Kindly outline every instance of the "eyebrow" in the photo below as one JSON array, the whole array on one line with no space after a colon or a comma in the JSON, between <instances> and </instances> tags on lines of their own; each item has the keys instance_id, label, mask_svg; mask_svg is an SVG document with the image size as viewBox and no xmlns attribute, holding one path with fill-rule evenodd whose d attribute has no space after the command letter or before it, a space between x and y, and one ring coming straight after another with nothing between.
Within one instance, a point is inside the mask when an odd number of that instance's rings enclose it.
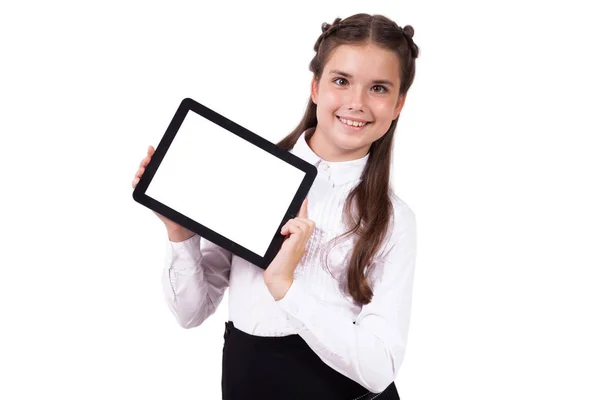
<instances>
[{"instance_id":1,"label":"eyebrow","mask_svg":"<svg viewBox=\"0 0 600 400\"><path fill-rule=\"evenodd\" d=\"M340 75L344 77L352 79L354 77L353 76L345 72L338 70L332 70L331 69L330 74L335 74ZM388 80L383 80L379 79L381 80L374 80L373 83L376 84L386 84L392 87L395 85L390 81Z\"/></svg>"}]
</instances>

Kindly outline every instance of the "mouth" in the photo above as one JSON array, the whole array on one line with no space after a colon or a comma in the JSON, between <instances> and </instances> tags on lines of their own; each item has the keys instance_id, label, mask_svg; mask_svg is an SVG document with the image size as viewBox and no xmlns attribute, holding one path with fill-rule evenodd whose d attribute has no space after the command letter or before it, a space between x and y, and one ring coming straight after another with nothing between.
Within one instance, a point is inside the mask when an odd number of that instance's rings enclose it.
<instances>
[{"instance_id":1,"label":"mouth","mask_svg":"<svg viewBox=\"0 0 600 400\"><path fill-rule=\"evenodd\" d=\"M372 121L359 121L348 119L343 118L336 115L336 119L343 125L347 128L351 129L352 130L361 130L372 123Z\"/></svg>"}]
</instances>

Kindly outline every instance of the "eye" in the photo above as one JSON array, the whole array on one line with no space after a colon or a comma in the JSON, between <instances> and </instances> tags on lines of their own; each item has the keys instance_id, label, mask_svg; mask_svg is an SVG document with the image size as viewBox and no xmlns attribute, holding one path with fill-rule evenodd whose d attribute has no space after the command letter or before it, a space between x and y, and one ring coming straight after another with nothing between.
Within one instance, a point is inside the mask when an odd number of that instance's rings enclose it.
<instances>
[{"instance_id":1,"label":"eye","mask_svg":"<svg viewBox=\"0 0 600 400\"><path fill-rule=\"evenodd\" d=\"M386 93L388 91L387 88L381 85L377 85L372 88L376 89L374 88L379 88L382 90L374 90L378 93Z\"/></svg>"},{"instance_id":2,"label":"eye","mask_svg":"<svg viewBox=\"0 0 600 400\"><path fill-rule=\"evenodd\" d=\"M342 81L347 83L347 80L344 78L343 78L340 77L336 78L332 81L337 84L338 81Z\"/></svg>"}]
</instances>

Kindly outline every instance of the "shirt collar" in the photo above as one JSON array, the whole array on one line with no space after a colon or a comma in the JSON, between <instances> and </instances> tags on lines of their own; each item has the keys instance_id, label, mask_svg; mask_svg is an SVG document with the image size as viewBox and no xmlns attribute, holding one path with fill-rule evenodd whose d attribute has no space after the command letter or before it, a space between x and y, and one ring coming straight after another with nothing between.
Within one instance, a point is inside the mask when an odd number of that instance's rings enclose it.
<instances>
[{"instance_id":1,"label":"shirt collar","mask_svg":"<svg viewBox=\"0 0 600 400\"><path fill-rule=\"evenodd\" d=\"M359 159L339 162L326 161L320 158L309 146L306 140L306 135L313 133L314 127L304 131L297 141L291 152L293 154L303 159L318 168L318 175L324 175L326 179L330 181L333 186L337 186L354 181L359 180L367 163L370 153Z\"/></svg>"}]
</instances>

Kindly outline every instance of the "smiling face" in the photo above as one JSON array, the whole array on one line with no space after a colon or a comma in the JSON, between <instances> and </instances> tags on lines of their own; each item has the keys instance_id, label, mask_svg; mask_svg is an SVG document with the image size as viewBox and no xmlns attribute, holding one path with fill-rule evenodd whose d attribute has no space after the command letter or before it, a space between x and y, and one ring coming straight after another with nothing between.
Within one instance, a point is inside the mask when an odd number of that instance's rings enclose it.
<instances>
[{"instance_id":1,"label":"smiling face","mask_svg":"<svg viewBox=\"0 0 600 400\"><path fill-rule=\"evenodd\" d=\"M371 144L385 134L393 121L400 114L406 95L399 99L400 77L400 62L398 56L392 51L371 44L367 45L339 45L332 53L323 70L321 78L317 81L313 78L311 85L311 99L317 106L317 127L308 144L318 156L328 161L347 161L364 157L368 152Z\"/></svg>"}]
</instances>

